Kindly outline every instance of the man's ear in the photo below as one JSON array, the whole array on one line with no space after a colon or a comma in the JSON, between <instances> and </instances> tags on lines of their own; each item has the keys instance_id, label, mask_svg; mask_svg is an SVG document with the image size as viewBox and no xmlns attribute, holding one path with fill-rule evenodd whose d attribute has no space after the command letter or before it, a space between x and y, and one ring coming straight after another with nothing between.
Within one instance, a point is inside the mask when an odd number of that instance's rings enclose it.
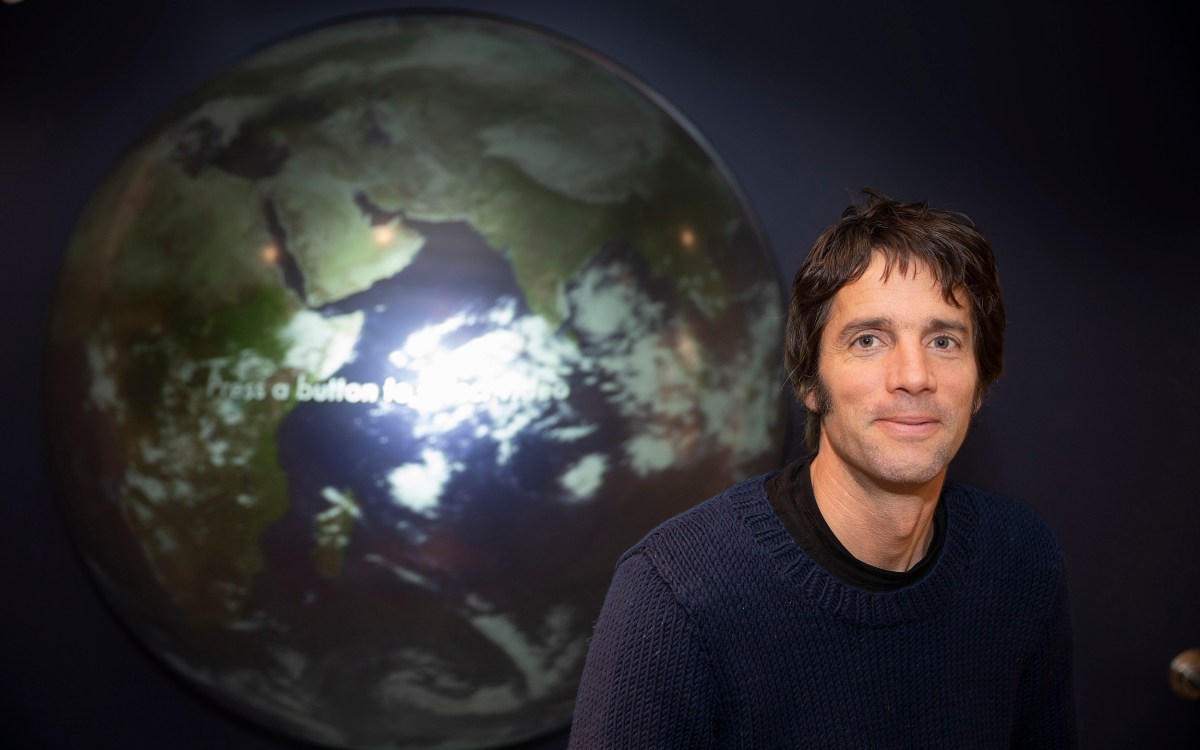
<instances>
[{"instance_id":1,"label":"man's ear","mask_svg":"<svg viewBox=\"0 0 1200 750\"><path fill-rule=\"evenodd\" d=\"M806 408L811 412L815 413L819 411L819 406L815 388L809 386L805 391L802 401Z\"/></svg>"}]
</instances>

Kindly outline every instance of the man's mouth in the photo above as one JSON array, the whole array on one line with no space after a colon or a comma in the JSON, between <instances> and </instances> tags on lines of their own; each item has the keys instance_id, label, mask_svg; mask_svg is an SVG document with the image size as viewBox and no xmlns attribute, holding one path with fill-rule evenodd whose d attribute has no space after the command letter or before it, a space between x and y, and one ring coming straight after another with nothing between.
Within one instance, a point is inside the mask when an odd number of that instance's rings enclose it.
<instances>
[{"instance_id":1,"label":"man's mouth","mask_svg":"<svg viewBox=\"0 0 1200 750\"><path fill-rule=\"evenodd\" d=\"M909 425L916 425L930 423L935 423L940 421L936 417L929 415L893 415L891 416L881 417L879 421L885 421Z\"/></svg>"},{"instance_id":2,"label":"man's mouth","mask_svg":"<svg viewBox=\"0 0 1200 750\"><path fill-rule=\"evenodd\" d=\"M925 437L935 432L940 427L941 423L939 419L931 415L921 415L903 414L901 415L891 415L879 418L876 421L884 430L898 437L907 437L916 438Z\"/></svg>"}]
</instances>

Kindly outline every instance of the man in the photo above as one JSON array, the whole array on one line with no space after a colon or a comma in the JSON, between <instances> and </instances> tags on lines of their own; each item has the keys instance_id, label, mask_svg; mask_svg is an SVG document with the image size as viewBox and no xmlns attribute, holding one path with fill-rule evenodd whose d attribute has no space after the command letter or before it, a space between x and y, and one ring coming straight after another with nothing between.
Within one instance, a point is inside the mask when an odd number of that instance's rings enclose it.
<instances>
[{"instance_id":1,"label":"man","mask_svg":"<svg viewBox=\"0 0 1200 750\"><path fill-rule=\"evenodd\" d=\"M814 453L779 472L744 482L655 529L621 558L589 649L570 740L572 749L619 748L1062 748L1075 746L1070 629L1062 559L1055 539L1030 511L1012 500L944 481L986 390L1001 373L1005 316L992 249L967 218L866 191L866 204L852 207L816 241L794 278L786 342L786 364L795 394L809 411L807 441Z\"/></svg>"}]
</instances>

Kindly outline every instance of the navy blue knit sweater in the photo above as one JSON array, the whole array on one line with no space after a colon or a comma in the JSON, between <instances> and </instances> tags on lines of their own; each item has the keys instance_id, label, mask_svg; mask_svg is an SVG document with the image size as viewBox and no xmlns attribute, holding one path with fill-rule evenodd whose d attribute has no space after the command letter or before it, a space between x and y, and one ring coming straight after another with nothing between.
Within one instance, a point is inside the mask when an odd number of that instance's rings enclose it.
<instances>
[{"instance_id":1,"label":"navy blue knit sweater","mask_svg":"<svg viewBox=\"0 0 1200 750\"><path fill-rule=\"evenodd\" d=\"M934 566L916 582L893 591L870 592L849 586L817 566L797 545L767 502L761 477L743 483L660 526L621 558L589 648L570 741L572 750L698 748L1068 748L1076 745L1071 668L1071 640L1063 567L1057 542L1031 512L1015 501L962 486L946 485L942 497L947 509L946 541Z\"/></svg>"}]
</instances>

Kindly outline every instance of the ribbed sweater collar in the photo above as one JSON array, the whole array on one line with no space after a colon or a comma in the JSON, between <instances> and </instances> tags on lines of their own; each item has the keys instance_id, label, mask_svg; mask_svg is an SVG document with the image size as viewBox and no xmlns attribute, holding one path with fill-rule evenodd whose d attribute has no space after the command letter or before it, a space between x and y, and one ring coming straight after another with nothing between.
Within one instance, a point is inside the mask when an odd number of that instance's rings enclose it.
<instances>
[{"instance_id":1,"label":"ribbed sweater collar","mask_svg":"<svg viewBox=\"0 0 1200 750\"><path fill-rule=\"evenodd\" d=\"M832 616L866 626L881 627L928 617L947 604L963 586L974 556L978 509L970 488L949 484L943 488L941 502L946 503L947 527L944 545L934 566L916 582L892 591L872 592L851 586L824 570L798 546L769 504L763 485L763 479L748 482L731 490L730 503L747 530L770 558L780 576L795 583L818 607Z\"/></svg>"}]
</instances>

